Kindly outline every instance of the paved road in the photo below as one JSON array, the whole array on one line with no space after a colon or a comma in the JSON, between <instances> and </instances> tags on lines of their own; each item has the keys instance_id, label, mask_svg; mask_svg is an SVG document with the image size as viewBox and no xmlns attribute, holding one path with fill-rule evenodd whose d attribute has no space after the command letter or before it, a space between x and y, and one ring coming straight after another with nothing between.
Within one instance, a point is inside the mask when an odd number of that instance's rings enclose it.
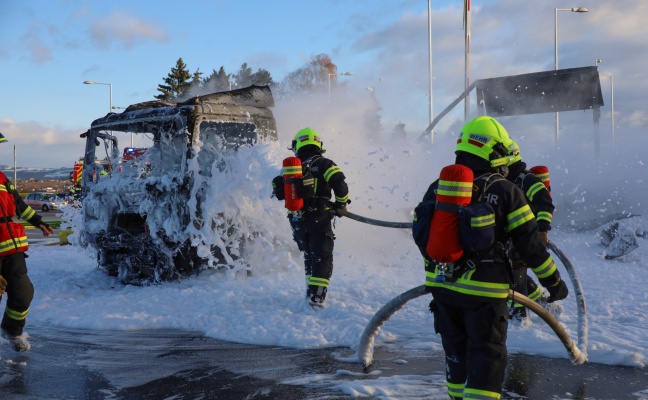
<instances>
[{"instance_id":1,"label":"paved road","mask_svg":"<svg viewBox=\"0 0 648 400\"><path fill-rule=\"evenodd\" d=\"M378 349L374 355L374 364L365 372L361 365L336 360L336 354L352 355L350 349L331 349L305 350L236 344L206 338L199 333L165 330L126 332L107 332L72 330L58 330L50 327L30 326L32 349L24 353L13 353L6 342L0 342L0 399L7 400L57 399L109 399L113 400L154 399L188 400L193 399L279 399L286 400L309 399L347 399L352 398L329 387L289 385L278 383L288 378L317 374L330 374L340 381L347 379L368 379L398 375L428 376L444 370L442 354L409 354ZM642 396L635 393L648 389L648 371L635 368L606 366L594 364L575 366L565 359L523 356L511 356L504 399L524 398L531 399L648 399L648 392ZM340 369L351 373L336 374ZM365 373L379 371L378 375Z\"/></svg>"},{"instance_id":2,"label":"paved road","mask_svg":"<svg viewBox=\"0 0 648 400\"><path fill-rule=\"evenodd\" d=\"M25 226L25 231L27 235L29 245L37 245L54 244L59 243L59 229L54 227L54 234L47 237L45 237L40 229L35 228L30 225ZM47 212L37 212L42 216L44 221L53 220L59 220L62 214L58 211L53 211L51 210Z\"/></svg>"},{"instance_id":3,"label":"paved road","mask_svg":"<svg viewBox=\"0 0 648 400\"><path fill-rule=\"evenodd\" d=\"M333 361L331 349L311 351L271 347L252 346L223 342L207 338L198 333L164 330L129 332L103 332L30 327L32 349L24 353L13 353L6 343L0 344L0 398L4 400L49 399L222 399L282 399L291 400L326 397L334 400L338 394L324 389L312 389L276 383L281 379L313 373L335 374L341 363ZM355 364L344 364L350 370ZM357 363L355 369L362 369Z\"/></svg>"}]
</instances>

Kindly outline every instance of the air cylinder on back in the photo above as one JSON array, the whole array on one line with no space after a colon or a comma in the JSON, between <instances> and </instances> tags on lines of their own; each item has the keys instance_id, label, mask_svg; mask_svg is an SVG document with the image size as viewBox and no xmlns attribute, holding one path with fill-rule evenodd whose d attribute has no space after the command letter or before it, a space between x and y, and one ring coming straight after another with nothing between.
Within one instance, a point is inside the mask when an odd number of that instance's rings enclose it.
<instances>
[{"instance_id":1,"label":"air cylinder on back","mask_svg":"<svg viewBox=\"0 0 648 400\"><path fill-rule=\"evenodd\" d=\"M544 166L535 166L531 168L530 167L530 171L541 180L549 192L550 196L551 195L551 191L550 180L549 174L548 167Z\"/></svg>"},{"instance_id":2,"label":"air cylinder on back","mask_svg":"<svg viewBox=\"0 0 648 400\"><path fill-rule=\"evenodd\" d=\"M459 208L470 204L472 197L472 191L474 175L471 169L458 164L453 164L443 168L440 174L439 183L436 198L437 204L431 224L429 239L426 249L428 255L438 263L451 263L460 259L464 252L459 241L459 233L458 212Z\"/></svg>"},{"instance_id":3,"label":"air cylinder on back","mask_svg":"<svg viewBox=\"0 0 648 400\"><path fill-rule=\"evenodd\" d=\"M301 178L303 173L301 160L297 157L292 156L284 159L283 162L282 174L284 178L284 185L285 207L291 211L298 211L302 209L304 205L304 200L300 198L297 192L297 185L295 181L296 178Z\"/></svg>"}]
</instances>

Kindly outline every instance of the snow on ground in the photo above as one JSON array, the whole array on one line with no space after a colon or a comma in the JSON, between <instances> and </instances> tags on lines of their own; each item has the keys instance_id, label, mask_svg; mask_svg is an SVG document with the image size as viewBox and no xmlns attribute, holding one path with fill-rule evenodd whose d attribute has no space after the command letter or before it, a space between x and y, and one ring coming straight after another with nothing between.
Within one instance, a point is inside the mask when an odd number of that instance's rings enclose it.
<instances>
[{"instance_id":1,"label":"snow on ground","mask_svg":"<svg viewBox=\"0 0 648 400\"><path fill-rule=\"evenodd\" d=\"M204 331L207 336L233 342L303 348L346 346L355 350L360 336L368 321L383 304L404 291L421 284L423 279L422 268L413 251L397 265L388 265L381 260L381 251L375 251L373 263L339 250L326 310L314 311L304 303L305 284L296 253L288 268L274 268L272 264L277 258L269 256L268 264L255 271L251 277L229 277L217 272L207 272L183 281L148 287L122 286L106 276L85 253L75 246L59 247L36 246L30 249L28 263L36 294L29 316L29 322L71 328L122 330L165 328ZM645 367L648 350L648 321L645 312L648 306L648 295L645 290L648 241L640 238L640 247L622 260L609 261L602 258L602 247L591 233L573 233L553 232L552 238L574 264L585 292L589 330L589 362ZM432 318L427 308L428 296L410 302L384 325L377 338L377 343L399 341L405 349L441 351L440 338L432 331ZM511 326L508 341L509 352L569 358L563 345L539 317L532 316L532 327ZM563 301L559 319L573 339L577 338L577 309L572 290L570 297ZM337 230L354 229L357 221L338 221Z\"/></svg>"},{"instance_id":2,"label":"snow on ground","mask_svg":"<svg viewBox=\"0 0 648 400\"><path fill-rule=\"evenodd\" d=\"M214 180L214 202L224 195L218 188L227 187L230 198L239 198L239 206L264 238L250 256L252 276L233 275L211 270L181 281L143 287L119 285L98 268L92 255L79 247L31 247L27 264L37 292L27 322L33 324L100 330L130 330L160 328L198 330L213 338L242 343L300 348L347 347L355 351L361 334L374 313L391 298L424 282L422 261L408 231L371 226L344 218L336 220L335 265L326 308L316 312L305 305L305 284L301 256L292 240L282 203L270 198L270 180L279 173L282 158L292 155L285 149L297 129L309 125L321 132L328 156L339 164L347 176L352 202L348 210L367 217L391 221L411 221L411 212L442 166L453 162L454 137L438 138L433 146L412 140L393 143L366 136L351 129L338 129L314 118L308 123L299 120L285 124L279 143L263 144L244 156L257 159L241 172L241 185ZM589 362L640 367L648 364L648 290L648 238L638 238L640 248L616 260L604 260L604 250L595 231L574 229L580 221L620 212L642 213L646 206L637 200L636 189L646 194L645 168L639 159L634 170L626 168L623 163L632 163L632 156L603 167L588 154L574 160L574 153L555 151L547 161L525 150L525 140L518 140L525 161L548 164L552 172L553 193L558 207L550 238L572 261L585 293L588 323ZM440 337L433 332L432 317L428 310L429 295L411 301L385 324L376 338L376 346L397 342L404 350L442 352ZM371 381L335 382L343 392L353 395L384 395L388 392L417 393L423 391L430 397L446 395L443 376L405 376ZM508 344L509 352L568 358L568 353L552 331L538 316L532 316L532 326L510 326ZM571 291L558 318L575 342L578 334L577 310L573 287L564 268L560 267ZM625 185L618 183L615 172L623 172ZM325 381L327 377L295 377L299 379ZM604 192L613 186L612 195Z\"/></svg>"}]
</instances>

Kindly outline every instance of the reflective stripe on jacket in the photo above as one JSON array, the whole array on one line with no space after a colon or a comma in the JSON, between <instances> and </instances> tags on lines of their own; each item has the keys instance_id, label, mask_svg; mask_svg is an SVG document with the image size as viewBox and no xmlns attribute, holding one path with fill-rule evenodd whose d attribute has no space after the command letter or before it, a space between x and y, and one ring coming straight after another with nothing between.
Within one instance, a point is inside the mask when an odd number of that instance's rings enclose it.
<instances>
[{"instance_id":1,"label":"reflective stripe on jacket","mask_svg":"<svg viewBox=\"0 0 648 400\"><path fill-rule=\"evenodd\" d=\"M342 204L346 204L348 200L349 191L345 180L345 176L341 169L331 160L322 156L318 153L307 152L303 154L298 154L298 156L311 174L315 180L315 199L331 199L332 191L335 196L335 202Z\"/></svg>"},{"instance_id":2,"label":"reflective stripe on jacket","mask_svg":"<svg viewBox=\"0 0 648 400\"><path fill-rule=\"evenodd\" d=\"M554 261L538 238L538 225L522 191L511 182L504 179L493 180L483 192L484 201L489 202L494 209L496 222L496 242L505 243L510 238L524 260L538 278L547 278L553 275L559 277ZM429 259L425 259L426 280L425 284L435 296L440 293L444 293L462 296L476 296L485 301L506 301L510 284L510 277L507 262L504 255L495 254L476 261L476 267L465 272L454 282L437 282L435 279L438 273L436 263ZM424 196L424 200L437 198L435 192L438 182L434 182ZM477 176L476 181L481 178Z\"/></svg>"},{"instance_id":3,"label":"reflective stripe on jacket","mask_svg":"<svg viewBox=\"0 0 648 400\"><path fill-rule=\"evenodd\" d=\"M5 256L19 252L24 252L28 250L28 243L26 234L23 225L12 221L14 215L24 220L37 227L42 223L42 219L31 207L27 205L15 190L13 185L1 171L0 173L0 257Z\"/></svg>"},{"instance_id":4,"label":"reflective stripe on jacket","mask_svg":"<svg viewBox=\"0 0 648 400\"><path fill-rule=\"evenodd\" d=\"M509 180L513 181L521 190L525 195L530 206L536 217L537 223L540 231L547 231L551 229L551 224L555 207L549 191L540 178L530 171L526 169L526 164L520 161L510 172Z\"/></svg>"}]
</instances>

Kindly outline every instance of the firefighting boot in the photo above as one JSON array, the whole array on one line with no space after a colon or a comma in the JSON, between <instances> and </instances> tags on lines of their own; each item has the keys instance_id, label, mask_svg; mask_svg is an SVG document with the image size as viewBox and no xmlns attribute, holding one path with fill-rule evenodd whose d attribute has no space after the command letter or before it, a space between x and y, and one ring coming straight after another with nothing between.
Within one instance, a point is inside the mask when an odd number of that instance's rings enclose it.
<instances>
[{"instance_id":1,"label":"firefighting boot","mask_svg":"<svg viewBox=\"0 0 648 400\"><path fill-rule=\"evenodd\" d=\"M17 336L13 336L8 334L5 330L2 330L2 335L1 333L2 338L8 341L11 345L13 350L17 352L23 352L29 350L31 346L27 339L29 337L26 332L21 335Z\"/></svg>"},{"instance_id":2,"label":"firefighting boot","mask_svg":"<svg viewBox=\"0 0 648 400\"><path fill-rule=\"evenodd\" d=\"M325 302L327 291L327 287L319 286L309 285L307 295L307 301L310 306L314 309L320 309L325 307Z\"/></svg>"}]
</instances>

